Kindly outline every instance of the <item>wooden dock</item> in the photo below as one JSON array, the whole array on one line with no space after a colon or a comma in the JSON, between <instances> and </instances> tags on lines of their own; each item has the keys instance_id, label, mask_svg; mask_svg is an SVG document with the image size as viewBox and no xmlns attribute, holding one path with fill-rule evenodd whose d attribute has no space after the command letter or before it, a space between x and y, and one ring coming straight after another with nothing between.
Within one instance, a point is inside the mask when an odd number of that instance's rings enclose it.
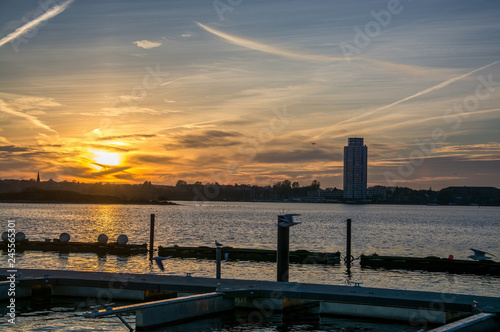
<instances>
[{"instance_id":1,"label":"wooden dock","mask_svg":"<svg viewBox=\"0 0 500 332\"><path fill-rule=\"evenodd\" d=\"M277 256L276 250L255 249L247 248L236 248L225 246L221 247L222 259L233 260L258 261L276 262ZM169 256L183 258L215 259L216 255L216 248L205 246L192 247L176 246L168 247L158 246L158 256ZM295 250L289 252L289 262L299 264L340 264L340 252L327 253L321 252L315 252L304 250Z\"/></svg>"},{"instance_id":2,"label":"wooden dock","mask_svg":"<svg viewBox=\"0 0 500 332\"><path fill-rule=\"evenodd\" d=\"M320 315L333 315L367 317L382 319L401 320L409 322L426 322L434 324L444 324L472 315L477 311L493 314L492 319L496 318L500 311L500 298L442 293L373 288L369 287L329 285L302 283L210 278L140 274L47 270L24 269L17 271L23 274L17 278L19 293L28 296L40 285L50 289L52 295L67 296L98 297L104 294L107 302L111 302L116 299L134 299L140 301L145 299L145 294L153 292L161 293L169 297L178 297L214 293L219 295L202 296L198 299L205 301L209 298L223 298L222 310L228 310L227 300L231 301L233 307L250 307L256 310L281 311L299 304L316 304ZM136 312L136 317L142 317L142 310L150 310L151 306L144 303L126 310ZM120 313L124 308L109 308L95 311L94 316L113 314L115 309ZM173 303L167 299L164 303L156 303L154 307L168 306L172 308ZM6 269L0 269L0 276L5 280L11 273ZM142 320L144 326L137 326L138 330L151 328L147 320ZM5 301L7 292L0 289ZM188 301L197 301L197 298L190 297ZM0 288L9 286L6 281ZM162 324L155 321L155 325Z\"/></svg>"},{"instance_id":3,"label":"wooden dock","mask_svg":"<svg viewBox=\"0 0 500 332\"><path fill-rule=\"evenodd\" d=\"M98 242L62 242L52 241L48 242L44 241L24 241L20 242L16 242L16 251L45 251L68 252L79 252L77 253L87 252L101 254L131 255L138 254L143 254L148 253L147 244L129 244L107 243L103 244ZM0 250L7 251L8 244L4 242L0 242Z\"/></svg>"},{"instance_id":4,"label":"wooden dock","mask_svg":"<svg viewBox=\"0 0 500 332\"><path fill-rule=\"evenodd\" d=\"M362 255L360 258L360 264L362 267L373 268L399 269L416 270L421 270L437 272L461 273L487 275L500 275L500 263L488 260L479 261L469 260L462 260L442 258L432 256L430 257L414 257L392 256L381 256L375 254L371 255Z\"/></svg>"}]
</instances>

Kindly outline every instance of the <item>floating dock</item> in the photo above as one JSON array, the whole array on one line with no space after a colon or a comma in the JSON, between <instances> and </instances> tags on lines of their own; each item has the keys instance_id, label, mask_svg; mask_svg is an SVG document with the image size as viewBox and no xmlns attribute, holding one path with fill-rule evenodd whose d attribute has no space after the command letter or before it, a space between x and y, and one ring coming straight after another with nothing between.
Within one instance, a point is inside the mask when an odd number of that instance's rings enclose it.
<instances>
[{"instance_id":1,"label":"floating dock","mask_svg":"<svg viewBox=\"0 0 500 332\"><path fill-rule=\"evenodd\" d=\"M147 244L122 244L114 243L84 242L64 242L52 241L48 242L44 241L32 241L27 240L20 242L16 242L16 251L23 251L27 250L36 251L76 252L87 252L101 254L132 255L135 254L143 254L148 253ZM7 251L8 244L4 242L0 242L0 250Z\"/></svg>"},{"instance_id":2,"label":"floating dock","mask_svg":"<svg viewBox=\"0 0 500 332\"><path fill-rule=\"evenodd\" d=\"M477 261L469 260L462 260L442 258L432 256L423 258L415 257L391 256L380 256L376 254L371 255L361 255L360 260L361 267L370 268L402 269L413 270L421 270L437 272L443 272L486 275L500 275L500 263L488 260Z\"/></svg>"},{"instance_id":3,"label":"floating dock","mask_svg":"<svg viewBox=\"0 0 500 332\"><path fill-rule=\"evenodd\" d=\"M90 318L96 318L109 315L115 315L120 318L123 313L136 313L136 330L146 330L157 326L176 323L179 317L172 313L179 312L192 319L213 313L231 310L239 307L250 308L263 315L268 315L302 305L314 306L320 315L350 316L405 321L409 324L425 325L430 324L437 326L466 319L469 327L473 316L474 331L498 331L500 327L498 320L500 312L500 298L442 293L373 288L356 286L347 286L301 283L209 278L142 274L22 269L22 275L16 278L16 297L30 297L42 287L52 295L63 296L78 296L86 298L96 298L105 304L119 299L132 299L138 301L147 301L146 295L156 293L171 298L125 306L104 305L104 307L90 309L84 316ZM10 282L6 281L0 284L0 300L8 301L7 292ZM0 269L0 276L5 280L12 273L5 269ZM89 327L96 323L89 320ZM452 331L466 331L458 328ZM488 328L482 328L483 324L487 324Z\"/></svg>"},{"instance_id":4,"label":"floating dock","mask_svg":"<svg viewBox=\"0 0 500 332\"><path fill-rule=\"evenodd\" d=\"M222 246L222 258L228 260L263 261L272 262L276 262L277 256L276 250L255 249L245 248L237 248ZM169 256L183 258L215 259L216 255L216 248L206 246L192 247L184 247L178 246L166 247L158 246L158 255L166 257ZM289 251L289 262L299 264L340 264L340 252L329 253L313 252L304 250Z\"/></svg>"}]
</instances>

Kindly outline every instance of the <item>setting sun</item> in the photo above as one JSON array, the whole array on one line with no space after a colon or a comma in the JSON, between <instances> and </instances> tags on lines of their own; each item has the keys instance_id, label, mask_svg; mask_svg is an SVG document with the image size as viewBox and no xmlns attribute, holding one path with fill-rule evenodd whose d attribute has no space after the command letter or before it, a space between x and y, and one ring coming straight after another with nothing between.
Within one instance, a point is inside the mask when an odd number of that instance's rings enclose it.
<instances>
[{"instance_id":1,"label":"setting sun","mask_svg":"<svg viewBox=\"0 0 500 332\"><path fill-rule=\"evenodd\" d=\"M93 161L100 166L116 166L120 164L121 160L121 156L119 153L103 151L101 150L92 150L93 156Z\"/></svg>"}]
</instances>

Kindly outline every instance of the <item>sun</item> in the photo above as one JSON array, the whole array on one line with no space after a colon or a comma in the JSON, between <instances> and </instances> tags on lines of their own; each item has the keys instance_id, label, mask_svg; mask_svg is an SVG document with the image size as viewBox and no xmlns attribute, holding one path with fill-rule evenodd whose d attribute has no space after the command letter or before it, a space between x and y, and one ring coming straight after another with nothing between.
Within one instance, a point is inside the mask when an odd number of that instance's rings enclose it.
<instances>
[{"instance_id":1,"label":"sun","mask_svg":"<svg viewBox=\"0 0 500 332\"><path fill-rule=\"evenodd\" d=\"M115 166L120 165L122 159L120 154L115 152L111 152L99 150L92 150L93 156L93 161L100 166Z\"/></svg>"}]
</instances>

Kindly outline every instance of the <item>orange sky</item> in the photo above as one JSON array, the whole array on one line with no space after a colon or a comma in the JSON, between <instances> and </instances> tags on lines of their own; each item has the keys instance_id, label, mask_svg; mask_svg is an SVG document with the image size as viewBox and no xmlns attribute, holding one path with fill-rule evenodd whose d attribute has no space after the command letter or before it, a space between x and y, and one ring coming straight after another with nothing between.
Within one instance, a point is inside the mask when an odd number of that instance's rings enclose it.
<instances>
[{"instance_id":1,"label":"orange sky","mask_svg":"<svg viewBox=\"0 0 500 332\"><path fill-rule=\"evenodd\" d=\"M325 187L342 187L343 148L349 137L364 137L369 156L368 185L395 185L438 189L451 185L500 186L500 108L500 87L499 4L493 1L457 6L437 1L403 2L396 8L388 8L388 1L362 1L354 3L320 1L310 5L300 1L262 3L244 2L222 13L209 2L183 1L121 1L111 2L61 1L45 9L36 1L5 1L0 6L0 178L34 179L39 170L42 179L138 183L175 184L177 180L268 185L286 179L308 186L315 178Z\"/></svg>"}]
</instances>

